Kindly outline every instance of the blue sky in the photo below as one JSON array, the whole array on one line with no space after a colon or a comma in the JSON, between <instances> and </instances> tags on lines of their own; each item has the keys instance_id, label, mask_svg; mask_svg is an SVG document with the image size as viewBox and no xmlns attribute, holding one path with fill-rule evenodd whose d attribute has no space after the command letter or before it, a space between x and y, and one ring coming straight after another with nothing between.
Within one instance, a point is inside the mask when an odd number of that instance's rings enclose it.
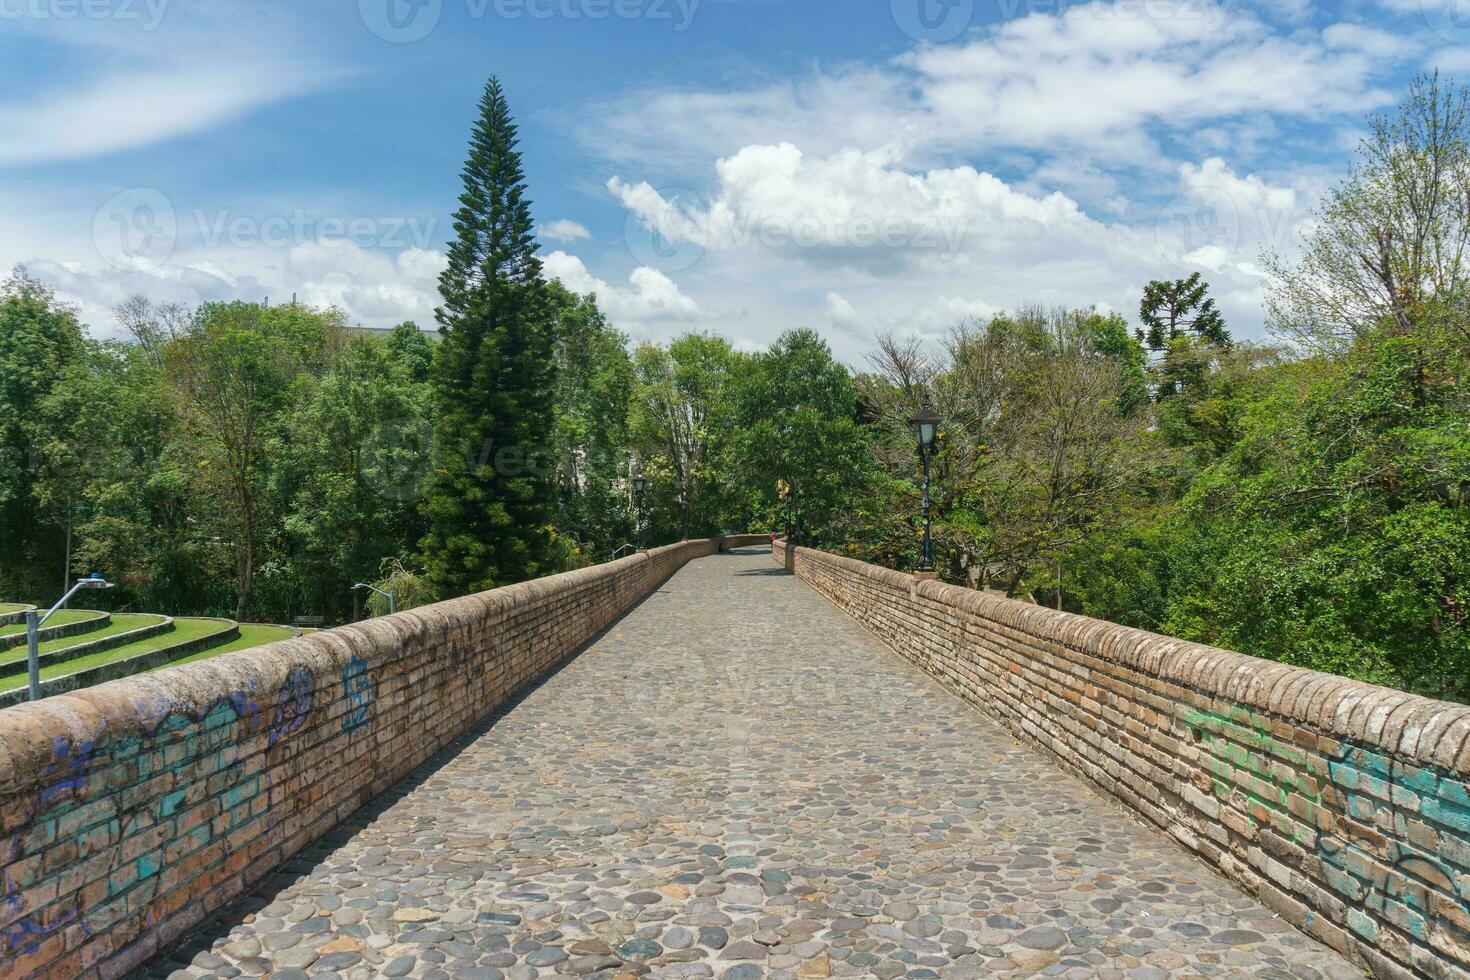
<instances>
[{"instance_id":1,"label":"blue sky","mask_svg":"<svg viewBox=\"0 0 1470 980\"><path fill-rule=\"evenodd\" d=\"M880 330L940 337L955 321L1025 304L1097 305L1133 316L1144 281L1204 271L1238 335L1262 337L1263 249L1293 255L1309 225L1312 205L1348 164L1368 113L1392 108L1418 70L1470 71L1470 20L1457 21L1455 0L1361 0L1338 4L1187 0L343 0L315 3L154 0L0 0L0 264L24 263L79 308L97 336L113 333L112 306L133 294L188 304L215 298L289 298L342 306L353 321L378 327L411 318L428 327L469 125L486 75L499 74L517 115L547 270L577 290L596 291L615 322L637 340L710 329L756 349L790 326L816 326L855 365Z\"/></svg>"}]
</instances>

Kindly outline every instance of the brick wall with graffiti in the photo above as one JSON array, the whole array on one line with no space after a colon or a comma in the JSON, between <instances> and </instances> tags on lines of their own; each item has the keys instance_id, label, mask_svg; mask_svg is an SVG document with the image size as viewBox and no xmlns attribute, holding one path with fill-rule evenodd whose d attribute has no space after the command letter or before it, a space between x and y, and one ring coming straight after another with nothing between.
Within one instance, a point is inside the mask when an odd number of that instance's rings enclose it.
<instances>
[{"instance_id":1,"label":"brick wall with graffiti","mask_svg":"<svg viewBox=\"0 0 1470 980\"><path fill-rule=\"evenodd\" d=\"M237 896L483 718L519 689L559 663L689 560L718 550L718 540L686 542L614 562L96 687L0 711L0 976L115 977L128 972L206 915Z\"/></svg>"},{"instance_id":2,"label":"brick wall with graffiti","mask_svg":"<svg viewBox=\"0 0 1470 980\"><path fill-rule=\"evenodd\" d=\"M774 556L898 651L965 698L1174 837L1305 931L1354 958L1377 977L1470 977L1470 707L1435 701L914 577L841 557L777 544Z\"/></svg>"}]
</instances>

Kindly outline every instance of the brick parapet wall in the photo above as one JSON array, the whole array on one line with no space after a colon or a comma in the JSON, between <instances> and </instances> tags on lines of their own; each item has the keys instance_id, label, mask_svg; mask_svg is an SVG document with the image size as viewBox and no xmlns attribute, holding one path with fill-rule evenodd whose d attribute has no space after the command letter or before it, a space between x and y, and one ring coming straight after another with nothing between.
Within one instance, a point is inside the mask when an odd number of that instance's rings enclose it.
<instances>
[{"instance_id":1,"label":"brick parapet wall","mask_svg":"<svg viewBox=\"0 0 1470 980\"><path fill-rule=\"evenodd\" d=\"M126 973L214 910L241 894L591 639L692 558L716 553L720 543L715 539L681 543L609 563L103 685L0 711L0 976L112 977Z\"/></svg>"},{"instance_id":2,"label":"brick parapet wall","mask_svg":"<svg viewBox=\"0 0 1470 980\"><path fill-rule=\"evenodd\" d=\"M1465 977L1470 971L1470 709L936 582L805 548L789 549L777 541L773 557L926 672L1163 830L1302 929L1384 977Z\"/></svg>"},{"instance_id":3,"label":"brick parapet wall","mask_svg":"<svg viewBox=\"0 0 1470 980\"><path fill-rule=\"evenodd\" d=\"M770 533L739 534L724 535L721 539L721 551L727 551L733 549L768 545L771 541Z\"/></svg>"}]
</instances>

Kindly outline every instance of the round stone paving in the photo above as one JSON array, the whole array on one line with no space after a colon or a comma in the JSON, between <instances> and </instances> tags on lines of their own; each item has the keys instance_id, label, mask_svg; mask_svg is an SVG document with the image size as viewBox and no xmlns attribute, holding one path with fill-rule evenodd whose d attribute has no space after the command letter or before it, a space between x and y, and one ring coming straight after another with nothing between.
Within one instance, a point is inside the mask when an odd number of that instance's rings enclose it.
<instances>
[{"instance_id":1,"label":"round stone paving","mask_svg":"<svg viewBox=\"0 0 1470 980\"><path fill-rule=\"evenodd\" d=\"M1364 974L1199 864L1185 851L1028 748L893 653L809 588L772 565L765 549L694 561L554 676L437 757L149 968L148 976L315 978L414 977L527 980L538 977L923 978L1050 976L1147 980L1166 977L1347 978Z\"/></svg>"}]
</instances>

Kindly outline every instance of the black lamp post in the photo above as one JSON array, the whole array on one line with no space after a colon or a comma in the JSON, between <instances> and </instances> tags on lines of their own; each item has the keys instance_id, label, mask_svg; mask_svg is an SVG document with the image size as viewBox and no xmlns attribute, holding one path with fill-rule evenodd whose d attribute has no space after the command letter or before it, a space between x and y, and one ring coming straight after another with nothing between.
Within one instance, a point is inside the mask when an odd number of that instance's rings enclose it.
<instances>
[{"instance_id":1,"label":"black lamp post","mask_svg":"<svg viewBox=\"0 0 1470 980\"><path fill-rule=\"evenodd\" d=\"M644 550L644 530L643 509L644 493L646 486L646 477L641 471L633 476L633 485L635 493L636 517L636 537L639 550Z\"/></svg>"},{"instance_id":2,"label":"black lamp post","mask_svg":"<svg viewBox=\"0 0 1470 980\"><path fill-rule=\"evenodd\" d=\"M942 417L928 408L916 412L909 420L915 431L923 466L923 501L924 535L918 572L933 573L935 569L931 531L931 509L929 465Z\"/></svg>"}]
</instances>

